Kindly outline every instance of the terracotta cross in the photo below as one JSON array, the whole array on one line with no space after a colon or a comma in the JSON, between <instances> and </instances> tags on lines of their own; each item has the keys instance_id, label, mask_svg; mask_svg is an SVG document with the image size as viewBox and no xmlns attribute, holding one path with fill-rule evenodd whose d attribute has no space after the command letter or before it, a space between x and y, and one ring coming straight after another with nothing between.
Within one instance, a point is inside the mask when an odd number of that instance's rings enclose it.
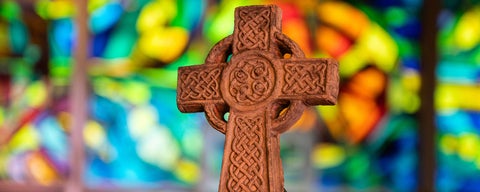
<instances>
[{"instance_id":1,"label":"terracotta cross","mask_svg":"<svg viewBox=\"0 0 480 192\"><path fill-rule=\"evenodd\" d=\"M183 112L205 112L207 119L213 128L226 135L219 190L223 192L228 191L234 192L247 191L284 192L283 170L280 157L279 136L297 121L306 107L314 105L332 105L336 103L339 83L338 68L337 62L332 59L306 59L297 44L281 33L281 10L274 5L238 7L235 11L235 24L234 33L220 41L212 48L203 65L185 67L179 68L177 103L179 110Z\"/></svg>"}]
</instances>

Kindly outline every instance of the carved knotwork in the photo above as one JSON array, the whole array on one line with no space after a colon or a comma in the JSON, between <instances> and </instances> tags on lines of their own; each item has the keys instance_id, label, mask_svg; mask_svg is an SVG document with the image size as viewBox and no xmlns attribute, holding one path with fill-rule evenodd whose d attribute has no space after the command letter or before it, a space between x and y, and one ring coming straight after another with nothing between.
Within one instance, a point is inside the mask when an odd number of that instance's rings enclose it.
<instances>
[{"instance_id":1,"label":"carved knotwork","mask_svg":"<svg viewBox=\"0 0 480 192\"><path fill-rule=\"evenodd\" d=\"M310 105L325 104L335 104L338 91L339 80L337 62L331 59L306 59L296 43L280 32L281 12L279 8L272 5L266 6L251 6L236 8L234 34L225 38L214 46L211 50L204 65L179 68L177 100L178 107L183 112L205 111L209 123L218 131L225 134L226 138L219 191L250 192L256 191L267 192L283 192L283 173L280 157L279 134L285 131L298 120L306 107ZM228 110L230 114L229 121L225 120L223 116ZM282 59L285 53L293 54L290 59ZM232 59L227 61L230 54Z\"/></svg>"},{"instance_id":2,"label":"carved knotwork","mask_svg":"<svg viewBox=\"0 0 480 192\"><path fill-rule=\"evenodd\" d=\"M245 50L258 49L267 50L269 45L269 38L270 30L269 32L271 10L258 7L259 8L245 9L240 9L238 12L238 22L236 27L237 33L237 42L235 48L239 51Z\"/></svg>"},{"instance_id":3,"label":"carved knotwork","mask_svg":"<svg viewBox=\"0 0 480 192\"><path fill-rule=\"evenodd\" d=\"M288 63L284 65L285 71L285 82L282 89L282 93L289 95L301 95L306 94L310 95L317 94L324 94L326 91L326 83L324 75L326 72L327 67L325 63L320 63L315 65L309 64Z\"/></svg>"},{"instance_id":4,"label":"carved knotwork","mask_svg":"<svg viewBox=\"0 0 480 192\"><path fill-rule=\"evenodd\" d=\"M229 177L227 182L229 191L235 192L240 191L249 191L254 192L264 190L265 178L262 177L265 171L266 165L266 146L263 138L265 138L264 121L262 117L237 116L234 120L235 122L233 138L231 147L232 151L229 156L229 159L231 163L228 169L229 173Z\"/></svg>"},{"instance_id":5,"label":"carved knotwork","mask_svg":"<svg viewBox=\"0 0 480 192\"><path fill-rule=\"evenodd\" d=\"M219 81L221 73L221 68L213 68L210 70L193 70L180 74L180 78L183 80L180 83L182 84L178 87L187 89L189 90L184 90L180 91L179 99L184 100L205 100L220 99L219 86Z\"/></svg>"}]
</instances>

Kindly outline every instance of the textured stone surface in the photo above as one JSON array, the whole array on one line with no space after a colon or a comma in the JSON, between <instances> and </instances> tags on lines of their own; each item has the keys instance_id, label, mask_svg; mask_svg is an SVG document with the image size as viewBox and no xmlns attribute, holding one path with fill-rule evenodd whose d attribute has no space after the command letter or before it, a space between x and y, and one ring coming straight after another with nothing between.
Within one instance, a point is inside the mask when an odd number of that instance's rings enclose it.
<instances>
[{"instance_id":1,"label":"textured stone surface","mask_svg":"<svg viewBox=\"0 0 480 192\"><path fill-rule=\"evenodd\" d=\"M179 68L177 103L179 110L183 112L205 112L211 126L226 136L219 190L236 192L247 191L283 192L283 171L280 157L279 136L297 121L306 107L314 105L332 105L336 103L339 85L338 64L334 59L306 59L297 44L281 33L281 10L276 6L272 5L239 7L235 11L235 24L234 33L217 43L211 50L204 64L195 66ZM228 112L228 121L224 116Z\"/></svg>"}]
</instances>

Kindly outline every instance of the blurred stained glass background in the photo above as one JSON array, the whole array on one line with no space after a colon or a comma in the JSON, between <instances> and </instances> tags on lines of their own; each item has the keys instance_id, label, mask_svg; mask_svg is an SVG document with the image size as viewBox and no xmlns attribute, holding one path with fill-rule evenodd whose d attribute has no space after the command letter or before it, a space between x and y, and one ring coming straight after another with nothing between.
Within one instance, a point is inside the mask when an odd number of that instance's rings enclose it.
<instances>
[{"instance_id":1,"label":"blurred stained glass background","mask_svg":"<svg viewBox=\"0 0 480 192\"><path fill-rule=\"evenodd\" d=\"M175 100L178 67L203 63L210 48L233 31L234 7L255 4L278 4L283 10L282 28L284 33L298 43L308 57L334 57L340 62L341 86L338 105L317 107L307 110L297 124L282 136L281 153L285 171L286 187L287 191L336 191L341 189L366 190L410 191L418 187L419 108L422 102L419 95L421 85L420 40L422 31L421 16L422 0L316 1L278 1L256 0L243 1L167 0L88 0L89 19L88 101L84 101L88 109L88 118L83 131L86 154L84 180L89 188L111 187L128 188L142 187L176 191L186 190L217 191L224 137L210 127L202 114L182 114L177 110ZM75 5L72 0L1 0L0 6L0 181L53 185L65 183L69 176L69 126L72 118L68 90L72 84L74 57L73 51L76 45ZM445 0L438 21L438 45L439 61L436 72L437 82L435 94L438 156L436 188L448 191L479 189L479 147L480 108L475 98L480 98L478 85L480 50L480 10L478 1L451 1Z\"/></svg>"},{"instance_id":2,"label":"blurred stained glass background","mask_svg":"<svg viewBox=\"0 0 480 192\"><path fill-rule=\"evenodd\" d=\"M463 1L459 2L446 0L438 18L439 32L437 39L439 59L436 72L437 80L435 95L436 121L438 130L437 139L438 162L437 175L437 188L447 191L476 191L480 190L480 119L480 106L478 100L480 96L480 19L480 1Z\"/></svg>"}]
</instances>

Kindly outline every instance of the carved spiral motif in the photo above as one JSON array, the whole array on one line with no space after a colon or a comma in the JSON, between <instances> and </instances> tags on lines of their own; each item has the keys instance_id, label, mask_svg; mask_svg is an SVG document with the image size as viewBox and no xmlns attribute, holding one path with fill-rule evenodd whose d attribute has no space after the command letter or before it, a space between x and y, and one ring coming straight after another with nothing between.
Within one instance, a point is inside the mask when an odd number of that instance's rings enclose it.
<instances>
[{"instance_id":1,"label":"carved spiral motif","mask_svg":"<svg viewBox=\"0 0 480 192\"><path fill-rule=\"evenodd\" d=\"M230 84L228 92L233 98L236 102L242 105L252 105L265 100L270 96L273 90L274 78L274 70L271 63L266 59L262 57L254 56L244 60L242 60L235 64L236 66L232 70L230 74L229 79Z\"/></svg>"}]
</instances>

